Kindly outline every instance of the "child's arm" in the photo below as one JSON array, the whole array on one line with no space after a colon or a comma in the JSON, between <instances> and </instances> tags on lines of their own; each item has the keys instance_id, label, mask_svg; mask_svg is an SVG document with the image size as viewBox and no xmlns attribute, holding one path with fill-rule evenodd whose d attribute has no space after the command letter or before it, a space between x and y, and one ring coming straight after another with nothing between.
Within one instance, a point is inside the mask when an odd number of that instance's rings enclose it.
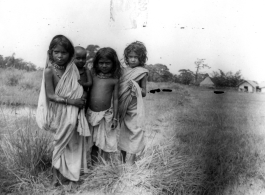
<instances>
[{"instance_id":1,"label":"child's arm","mask_svg":"<svg viewBox=\"0 0 265 195\"><path fill-rule=\"evenodd\" d=\"M139 85L140 86L142 90L141 89L142 97L144 97L146 96L146 87L147 79L147 75L145 76L140 80Z\"/></svg>"},{"instance_id":2,"label":"child's arm","mask_svg":"<svg viewBox=\"0 0 265 195\"><path fill-rule=\"evenodd\" d=\"M81 82L83 83L79 82L80 84L81 85L86 88L88 89L89 88L92 86L92 76L90 70L87 68L85 68L86 75L87 77L87 81L85 82Z\"/></svg>"},{"instance_id":3,"label":"child's arm","mask_svg":"<svg viewBox=\"0 0 265 195\"><path fill-rule=\"evenodd\" d=\"M45 71L45 87L48 100L51 101L62 104L68 105L72 105L77 107L82 108L84 107L84 102L81 98L79 99L69 99L61 97L55 94L55 87L53 81L53 73L51 69L50 68L46 68Z\"/></svg>"},{"instance_id":4,"label":"child's arm","mask_svg":"<svg viewBox=\"0 0 265 195\"><path fill-rule=\"evenodd\" d=\"M112 125L112 129L115 129L117 127L118 123L118 93L119 89L118 91L119 84L118 79L117 81L114 88L113 97L113 116Z\"/></svg>"}]
</instances>

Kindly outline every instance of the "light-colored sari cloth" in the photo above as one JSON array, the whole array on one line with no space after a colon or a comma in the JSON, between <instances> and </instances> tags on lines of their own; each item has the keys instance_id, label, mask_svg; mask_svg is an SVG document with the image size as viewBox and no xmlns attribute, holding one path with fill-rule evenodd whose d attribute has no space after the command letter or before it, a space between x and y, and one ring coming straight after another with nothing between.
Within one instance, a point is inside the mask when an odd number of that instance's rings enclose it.
<instances>
[{"instance_id":1,"label":"light-colored sari cloth","mask_svg":"<svg viewBox=\"0 0 265 195\"><path fill-rule=\"evenodd\" d=\"M120 128L120 132L118 144L118 148L128 153L135 154L143 150L145 146L145 141L144 132L142 128L142 124L144 119L144 107L143 100L141 92L141 88L137 82L141 80L141 79L148 74L148 70L142 67L138 67L132 68L129 67L122 69L122 75L119 82L119 100ZM133 82L133 86L130 90L129 82Z\"/></svg>"},{"instance_id":2,"label":"light-colored sari cloth","mask_svg":"<svg viewBox=\"0 0 265 195\"><path fill-rule=\"evenodd\" d=\"M96 112L93 111L88 108L87 113L87 120L88 118L89 127L91 131L91 137L89 137L89 147L91 148L94 144L100 149L106 152L116 152L117 150L117 146L116 129L111 129L113 114L113 109L112 107L104 111Z\"/></svg>"},{"instance_id":3,"label":"light-colored sari cloth","mask_svg":"<svg viewBox=\"0 0 265 195\"><path fill-rule=\"evenodd\" d=\"M62 175L72 181L78 181L80 176L80 171L82 167L85 172L87 168L86 157L86 142L87 136L90 136L90 130L86 119L84 110L74 106L57 103L49 101L46 95L44 68L43 77L36 115L37 124L40 128L53 133L54 135L54 148L52 161L52 165L59 170ZM72 60L67 66L65 71L58 83L55 89L55 94L61 97L72 99L77 99L82 97L83 93L83 87L78 82L80 76L77 68ZM47 59L46 67L51 66L51 62Z\"/></svg>"}]
</instances>

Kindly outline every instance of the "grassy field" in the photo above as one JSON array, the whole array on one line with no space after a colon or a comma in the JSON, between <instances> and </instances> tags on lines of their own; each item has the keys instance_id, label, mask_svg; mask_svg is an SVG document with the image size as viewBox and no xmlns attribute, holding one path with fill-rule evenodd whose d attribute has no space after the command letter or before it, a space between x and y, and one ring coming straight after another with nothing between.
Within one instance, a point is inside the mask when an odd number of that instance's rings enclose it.
<instances>
[{"instance_id":1,"label":"grassy field","mask_svg":"<svg viewBox=\"0 0 265 195\"><path fill-rule=\"evenodd\" d=\"M212 90L203 90L171 83L148 83L148 89L165 88L173 89L172 93L164 92L149 94L145 97L146 113L145 128L147 141L147 149L137 157L138 161L134 167L127 167L114 160L112 164L102 163L90 170L88 174L83 175L79 185L75 188L70 190L64 185L54 188L49 185L51 178L50 166L51 162L52 140L51 135L39 129L35 123L34 112L23 115L8 113L6 107L2 105L0 111L0 194L92 194L96 195L107 194L232 194L259 194L264 192L265 184L264 154L265 100L265 94L250 94L228 91L223 94L214 94ZM36 98L31 105L36 105ZM15 85L22 90L20 84ZM26 102L21 98L21 102Z\"/></svg>"}]
</instances>

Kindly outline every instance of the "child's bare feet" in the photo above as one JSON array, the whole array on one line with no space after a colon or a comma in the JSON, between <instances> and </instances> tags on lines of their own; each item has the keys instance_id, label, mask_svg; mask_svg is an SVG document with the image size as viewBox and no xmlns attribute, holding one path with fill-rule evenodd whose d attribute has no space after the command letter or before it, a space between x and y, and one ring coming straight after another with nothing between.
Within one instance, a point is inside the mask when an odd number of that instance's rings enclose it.
<instances>
[{"instance_id":1,"label":"child's bare feet","mask_svg":"<svg viewBox=\"0 0 265 195\"><path fill-rule=\"evenodd\" d=\"M58 178L58 171L54 168L52 168L53 176L51 185L55 187L56 187L59 185L58 181L59 183Z\"/></svg>"}]
</instances>

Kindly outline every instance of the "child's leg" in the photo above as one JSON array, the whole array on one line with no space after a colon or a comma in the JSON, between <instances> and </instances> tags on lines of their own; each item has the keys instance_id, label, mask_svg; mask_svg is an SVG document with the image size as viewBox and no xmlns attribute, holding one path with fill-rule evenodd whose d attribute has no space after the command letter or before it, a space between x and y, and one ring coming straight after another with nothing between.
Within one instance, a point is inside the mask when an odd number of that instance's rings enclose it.
<instances>
[{"instance_id":1,"label":"child's leg","mask_svg":"<svg viewBox=\"0 0 265 195\"><path fill-rule=\"evenodd\" d=\"M133 165L135 162L136 158L136 154L132 154L128 153L126 155L126 164L131 165Z\"/></svg>"},{"instance_id":2,"label":"child's leg","mask_svg":"<svg viewBox=\"0 0 265 195\"><path fill-rule=\"evenodd\" d=\"M101 153L101 157L106 161L110 161L110 153L108 152L106 152L102 150Z\"/></svg>"},{"instance_id":3,"label":"child's leg","mask_svg":"<svg viewBox=\"0 0 265 195\"><path fill-rule=\"evenodd\" d=\"M92 165L96 165L94 164L98 162L98 154L99 150L97 146L93 145L91 151L91 161Z\"/></svg>"},{"instance_id":4,"label":"child's leg","mask_svg":"<svg viewBox=\"0 0 265 195\"><path fill-rule=\"evenodd\" d=\"M121 160L124 164L125 162L126 156L126 152L122 150L121 151Z\"/></svg>"},{"instance_id":5,"label":"child's leg","mask_svg":"<svg viewBox=\"0 0 265 195\"><path fill-rule=\"evenodd\" d=\"M55 186L57 185L59 178L58 170L56 168L52 167L53 178L52 181L52 185Z\"/></svg>"}]
</instances>

